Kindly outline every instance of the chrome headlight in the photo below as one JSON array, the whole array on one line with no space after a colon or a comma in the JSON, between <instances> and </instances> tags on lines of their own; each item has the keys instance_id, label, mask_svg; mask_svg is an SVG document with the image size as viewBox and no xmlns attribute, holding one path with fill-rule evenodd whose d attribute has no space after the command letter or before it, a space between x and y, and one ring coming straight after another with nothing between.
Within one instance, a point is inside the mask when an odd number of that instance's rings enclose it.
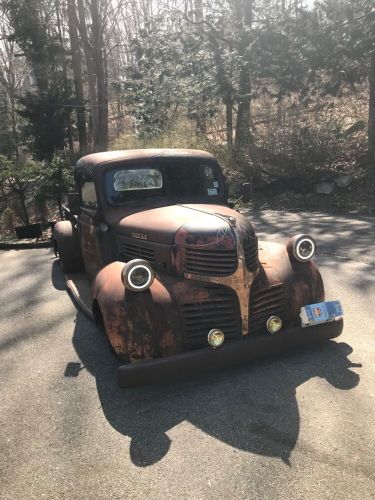
<instances>
[{"instance_id":1,"label":"chrome headlight","mask_svg":"<svg viewBox=\"0 0 375 500\"><path fill-rule=\"evenodd\" d=\"M222 330L218 329L213 329L209 331L208 336L208 342L211 347L215 348L219 347L223 344L224 340L224 333Z\"/></svg>"},{"instance_id":2,"label":"chrome headlight","mask_svg":"<svg viewBox=\"0 0 375 500\"><path fill-rule=\"evenodd\" d=\"M155 273L151 266L147 261L140 259L135 259L130 261L125 264L122 271L121 276L122 281L125 287L132 291L137 292L141 292L147 290L151 285L154 279Z\"/></svg>"},{"instance_id":3,"label":"chrome headlight","mask_svg":"<svg viewBox=\"0 0 375 500\"><path fill-rule=\"evenodd\" d=\"M310 261L314 255L316 248L316 244L313 238L309 235L301 234L303 235L298 235L289 240L287 244L287 249L297 261L304 262Z\"/></svg>"},{"instance_id":4,"label":"chrome headlight","mask_svg":"<svg viewBox=\"0 0 375 500\"><path fill-rule=\"evenodd\" d=\"M268 331L272 334L274 334L278 332L282 327L282 321L280 317L276 316L271 316L267 321L266 326Z\"/></svg>"}]
</instances>

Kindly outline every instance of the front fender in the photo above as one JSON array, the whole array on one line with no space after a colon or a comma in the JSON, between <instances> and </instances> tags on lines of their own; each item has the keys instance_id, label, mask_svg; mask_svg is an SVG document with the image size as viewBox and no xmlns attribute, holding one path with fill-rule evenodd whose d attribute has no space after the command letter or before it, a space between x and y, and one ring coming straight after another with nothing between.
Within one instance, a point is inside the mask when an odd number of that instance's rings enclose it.
<instances>
[{"instance_id":1,"label":"front fender","mask_svg":"<svg viewBox=\"0 0 375 500\"><path fill-rule=\"evenodd\" d=\"M323 281L318 268L313 261L302 263L290 257L285 246L279 244L268 242L259 242L259 249L260 272L253 285L252 291L255 293L272 286L282 284L283 290L285 313L285 324L288 326L294 326L301 323L299 316L301 307L313 303L321 302L325 300L325 295Z\"/></svg>"},{"instance_id":2,"label":"front fender","mask_svg":"<svg viewBox=\"0 0 375 500\"><path fill-rule=\"evenodd\" d=\"M131 362L143 359L154 358L176 354L183 350L182 338L179 332L179 323L176 309L173 305L172 297L159 278L155 277L153 284L147 291L137 293L126 289L121 281L121 273L124 263L116 261L106 266L97 274L93 286L93 293L94 307L99 307L106 333L113 348L125 361Z\"/></svg>"}]
</instances>

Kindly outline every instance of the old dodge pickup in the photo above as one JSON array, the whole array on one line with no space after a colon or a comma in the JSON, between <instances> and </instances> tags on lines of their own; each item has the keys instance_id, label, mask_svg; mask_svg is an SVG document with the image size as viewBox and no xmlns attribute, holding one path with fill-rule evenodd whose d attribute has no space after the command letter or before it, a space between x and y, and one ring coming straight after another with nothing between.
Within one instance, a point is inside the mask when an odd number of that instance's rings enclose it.
<instances>
[{"instance_id":1,"label":"old dodge pickup","mask_svg":"<svg viewBox=\"0 0 375 500\"><path fill-rule=\"evenodd\" d=\"M124 362L116 371L120 387L131 387L222 367L283 352L295 346L311 344L340 335L343 328L342 310L339 302L325 302L323 281L317 267L312 260L316 247L314 239L307 234L292 235L287 242L258 241L250 220L234 209L228 198L224 176L216 159L209 153L195 150L153 149L120 151L90 154L80 159L74 169L79 202L65 210L67 219L55 224L53 235L54 249L68 278L74 282L74 276L84 272L90 289L86 305L99 329L104 330L113 349Z\"/></svg>"}]
</instances>

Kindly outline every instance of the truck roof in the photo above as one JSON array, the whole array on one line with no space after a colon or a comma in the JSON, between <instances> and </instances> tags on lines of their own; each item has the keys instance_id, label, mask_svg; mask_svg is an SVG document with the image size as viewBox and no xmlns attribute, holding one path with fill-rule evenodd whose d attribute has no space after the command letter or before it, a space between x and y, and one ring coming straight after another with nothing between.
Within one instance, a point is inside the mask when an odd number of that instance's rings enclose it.
<instances>
[{"instance_id":1,"label":"truck roof","mask_svg":"<svg viewBox=\"0 0 375 500\"><path fill-rule=\"evenodd\" d=\"M146 159L145 160L165 157L174 158L184 158L188 157L193 158L200 158L203 160L215 160L214 156L206 151L190 149L134 149L132 150L127 150L104 152L90 154L79 159L75 167L75 170L82 167L88 168L92 170L96 170L111 163L117 163L123 161Z\"/></svg>"}]
</instances>

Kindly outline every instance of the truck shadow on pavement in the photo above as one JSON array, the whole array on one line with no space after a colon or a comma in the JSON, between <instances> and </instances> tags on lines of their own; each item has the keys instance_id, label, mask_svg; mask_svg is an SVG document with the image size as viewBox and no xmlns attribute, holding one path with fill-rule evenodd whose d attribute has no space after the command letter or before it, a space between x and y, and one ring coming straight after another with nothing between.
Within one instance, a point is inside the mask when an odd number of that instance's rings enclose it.
<instances>
[{"instance_id":1,"label":"truck shadow on pavement","mask_svg":"<svg viewBox=\"0 0 375 500\"><path fill-rule=\"evenodd\" d=\"M279 458L289 465L290 455L298 440L300 427L300 417L296 394L298 387L314 377L320 377L337 389L347 391L357 386L360 376L349 369L362 366L352 363L348 358L353 349L346 343L330 341L311 351L301 351L278 358L244 365L198 378L129 390L118 389L115 374L120 362L110 350L106 339L82 313L78 311L73 339L73 344L83 366L95 377L98 394L104 414L110 425L120 433L131 438L130 453L132 462L139 467L146 467L159 461L168 453L171 443L168 432L183 421L187 421L211 436L240 450L260 455ZM69 363L65 375L70 376L75 372L74 363ZM321 424L318 412L316 420L317 433ZM316 404L321 409L324 401ZM77 376L82 367L78 365Z\"/></svg>"}]
</instances>

